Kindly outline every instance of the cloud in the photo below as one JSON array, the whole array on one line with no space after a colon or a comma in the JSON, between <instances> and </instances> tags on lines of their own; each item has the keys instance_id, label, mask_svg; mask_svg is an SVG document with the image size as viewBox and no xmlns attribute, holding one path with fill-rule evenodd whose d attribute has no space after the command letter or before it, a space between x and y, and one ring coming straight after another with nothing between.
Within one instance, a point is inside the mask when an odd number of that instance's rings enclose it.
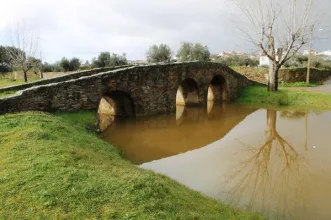
<instances>
[{"instance_id":1,"label":"cloud","mask_svg":"<svg viewBox=\"0 0 331 220\"><path fill-rule=\"evenodd\" d=\"M181 41L200 42L207 45L212 52L229 51L233 50L242 51L252 50L253 46L244 40L238 31L236 23L240 15L234 6L229 0L148 0L141 1L131 0L50 0L46 1L40 0L12 0L1 3L0 14L0 35L9 26L20 20L25 20L31 27L39 32L41 37L41 45L45 59L50 62L58 61L62 56L71 57L76 56L84 60L89 60L100 52L105 51L117 53L126 53L129 59L144 59L146 51L153 44L165 43L170 45L175 52L178 48ZM6 39L2 37L0 44L6 44Z\"/></svg>"}]
</instances>

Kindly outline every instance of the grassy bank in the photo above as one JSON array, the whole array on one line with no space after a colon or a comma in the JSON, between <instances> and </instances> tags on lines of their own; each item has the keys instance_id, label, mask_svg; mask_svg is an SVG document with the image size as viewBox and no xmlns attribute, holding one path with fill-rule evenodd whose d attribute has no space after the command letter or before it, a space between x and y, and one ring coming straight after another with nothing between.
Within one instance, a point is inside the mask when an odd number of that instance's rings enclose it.
<instances>
[{"instance_id":1,"label":"grassy bank","mask_svg":"<svg viewBox=\"0 0 331 220\"><path fill-rule=\"evenodd\" d=\"M214 200L205 197L200 194L189 189L166 177L141 169L122 159L121 154L111 145L99 139L93 131L94 114L90 113L77 113L52 115L41 113L21 113L0 116L0 216L5 219L61 219L65 218L84 219L238 219L262 219L258 215L243 211L235 210Z\"/></svg>"},{"instance_id":2,"label":"grassy bank","mask_svg":"<svg viewBox=\"0 0 331 220\"><path fill-rule=\"evenodd\" d=\"M307 91L302 91L290 90L282 88L277 92L268 92L266 88L267 87L254 86L250 87L244 88L241 92L237 102L242 103L267 104L273 105L288 106L306 107L319 108L331 108L331 95L318 93Z\"/></svg>"}]
</instances>

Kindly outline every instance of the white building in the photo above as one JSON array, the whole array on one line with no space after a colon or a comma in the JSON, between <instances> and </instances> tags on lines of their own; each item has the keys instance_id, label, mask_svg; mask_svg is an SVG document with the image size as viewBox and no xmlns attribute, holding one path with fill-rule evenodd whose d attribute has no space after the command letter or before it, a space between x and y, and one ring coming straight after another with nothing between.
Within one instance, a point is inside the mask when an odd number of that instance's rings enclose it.
<instances>
[{"instance_id":1,"label":"white building","mask_svg":"<svg viewBox=\"0 0 331 220\"><path fill-rule=\"evenodd\" d=\"M259 66L269 66L269 58L265 55L261 55L259 61Z\"/></svg>"},{"instance_id":2,"label":"white building","mask_svg":"<svg viewBox=\"0 0 331 220\"><path fill-rule=\"evenodd\" d=\"M262 55L260 57L260 61L259 66L269 66L269 59L263 52ZM283 52L282 48L277 48L279 49L275 49L276 57L277 62L279 60L279 56L283 56L285 55L284 53L286 52Z\"/></svg>"},{"instance_id":3,"label":"white building","mask_svg":"<svg viewBox=\"0 0 331 220\"><path fill-rule=\"evenodd\" d=\"M311 50L311 55L316 56L318 54L317 51L313 50ZM303 54L304 56L308 56L309 54L309 50L304 50Z\"/></svg>"}]
</instances>

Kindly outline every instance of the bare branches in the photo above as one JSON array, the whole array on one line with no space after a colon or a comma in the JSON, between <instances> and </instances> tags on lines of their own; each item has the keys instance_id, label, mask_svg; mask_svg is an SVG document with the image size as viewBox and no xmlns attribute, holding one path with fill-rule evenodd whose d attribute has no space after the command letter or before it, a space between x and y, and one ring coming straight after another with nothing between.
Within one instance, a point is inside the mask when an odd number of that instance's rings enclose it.
<instances>
[{"instance_id":1,"label":"bare branches","mask_svg":"<svg viewBox=\"0 0 331 220\"><path fill-rule=\"evenodd\" d=\"M11 27L11 28L7 30L7 35L9 43L10 42L13 49L9 51L9 55L13 69L19 70L23 70L25 82L27 82L27 72L34 66L29 60L30 58L35 57L39 48L39 35L28 28L25 22L20 22L22 23L17 23L15 27Z\"/></svg>"},{"instance_id":2,"label":"bare branches","mask_svg":"<svg viewBox=\"0 0 331 220\"><path fill-rule=\"evenodd\" d=\"M239 162L227 179L226 184L232 188L228 194L232 202L238 201L243 198L248 208L260 209L270 209L271 203L273 210L278 212L283 218L285 213L288 214L288 210L284 211L294 202L289 198L296 198L301 189L296 187L304 175L310 180L307 170L307 163L306 158L297 151L298 150L287 141L278 133L276 124L277 122L277 112L273 110L267 110L267 129L262 139L261 145L257 146L252 146L242 141L238 140L243 147L240 151L246 158ZM274 199L281 207L273 207Z\"/></svg>"},{"instance_id":3,"label":"bare branches","mask_svg":"<svg viewBox=\"0 0 331 220\"><path fill-rule=\"evenodd\" d=\"M267 47L282 48L287 52L287 58L293 54L292 52L301 47L308 42L308 34L310 27L320 19L320 16L315 17L315 21L312 17L313 0L306 0L298 2L295 0L284 1L284 0L277 1L273 0L234 0L235 3L247 19L249 24L246 29L246 35L254 44L260 48L261 52L265 54L270 59L278 64L282 63L284 59L277 59L273 56L273 52ZM273 46L269 45L265 45L266 42L270 42L270 38L273 38L274 42Z\"/></svg>"},{"instance_id":4,"label":"bare branches","mask_svg":"<svg viewBox=\"0 0 331 220\"><path fill-rule=\"evenodd\" d=\"M296 0L233 0L248 21L248 24L243 31L249 40L260 49L261 55L267 56L269 60L269 70L268 89L275 92L278 88L278 71L281 66L301 49L304 45L308 43L310 28L314 27L320 18L320 16L312 16L313 3L319 0L300 0L300 2ZM280 55L277 51L283 51Z\"/></svg>"}]
</instances>

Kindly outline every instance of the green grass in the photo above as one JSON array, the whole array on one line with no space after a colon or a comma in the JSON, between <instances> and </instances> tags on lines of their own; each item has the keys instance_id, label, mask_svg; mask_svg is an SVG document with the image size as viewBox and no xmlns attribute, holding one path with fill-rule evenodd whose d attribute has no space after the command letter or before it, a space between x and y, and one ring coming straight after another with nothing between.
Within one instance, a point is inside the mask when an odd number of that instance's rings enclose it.
<instances>
[{"instance_id":1,"label":"green grass","mask_svg":"<svg viewBox=\"0 0 331 220\"><path fill-rule=\"evenodd\" d=\"M294 82L296 83L280 83L279 86L282 87L315 87L319 85L320 84L314 83L298 82Z\"/></svg>"},{"instance_id":2,"label":"green grass","mask_svg":"<svg viewBox=\"0 0 331 220\"><path fill-rule=\"evenodd\" d=\"M17 85L24 84L24 79L20 79L6 78L0 78L0 88L5 87L13 86ZM34 78L30 78L29 77L28 82L32 82L40 80L39 78L35 77Z\"/></svg>"},{"instance_id":3,"label":"green grass","mask_svg":"<svg viewBox=\"0 0 331 220\"><path fill-rule=\"evenodd\" d=\"M237 98L237 102L242 103L266 104L270 105L291 106L309 107L316 108L331 108L331 95L306 91L301 91L282 89L276 92L268 92L266 87L258 86L250 86L252 87L247 87L242 90L238 99Z\"/></svg>"},{"instance_id":4,"label":"green grass","mask_svg":"<svg viewBox=\"0 0 331 220\"><path fill-rule=\"evenodd\" d=\"M12 91L10 91L0 92L0 98L8 97L9 96L13 95L18 91L14 90Z\"/></svg>"},{"instance_id":5,"label":"green grass","mask_svg":"<svg viewBox=\"0 0 331 220\"><path fill-rule=\"evenodd\" d=\"M0 88L2 87L6 87L16 85L23 84L24 82L24 80L22 79L17 79L17 80L9 78L0 78Z\"/></svg>"},{"instance_id":6,"label":"green grass","mask_svg":"<svg viewBox=\"0 0 331 220\"><path fill-rule=\"evenodd\" d=\"M142 169L123 159L120 152L112 145L103 141L93 132L95 117L93 113L86 112L74 113L51 114L26 112L26 113L4 115L0 116L0 216L4 219L158 219L263 219L258 214L233 209L214 200L203 196L199 193L191 190L168 178Z\"/></svg>"}]
</instances>

